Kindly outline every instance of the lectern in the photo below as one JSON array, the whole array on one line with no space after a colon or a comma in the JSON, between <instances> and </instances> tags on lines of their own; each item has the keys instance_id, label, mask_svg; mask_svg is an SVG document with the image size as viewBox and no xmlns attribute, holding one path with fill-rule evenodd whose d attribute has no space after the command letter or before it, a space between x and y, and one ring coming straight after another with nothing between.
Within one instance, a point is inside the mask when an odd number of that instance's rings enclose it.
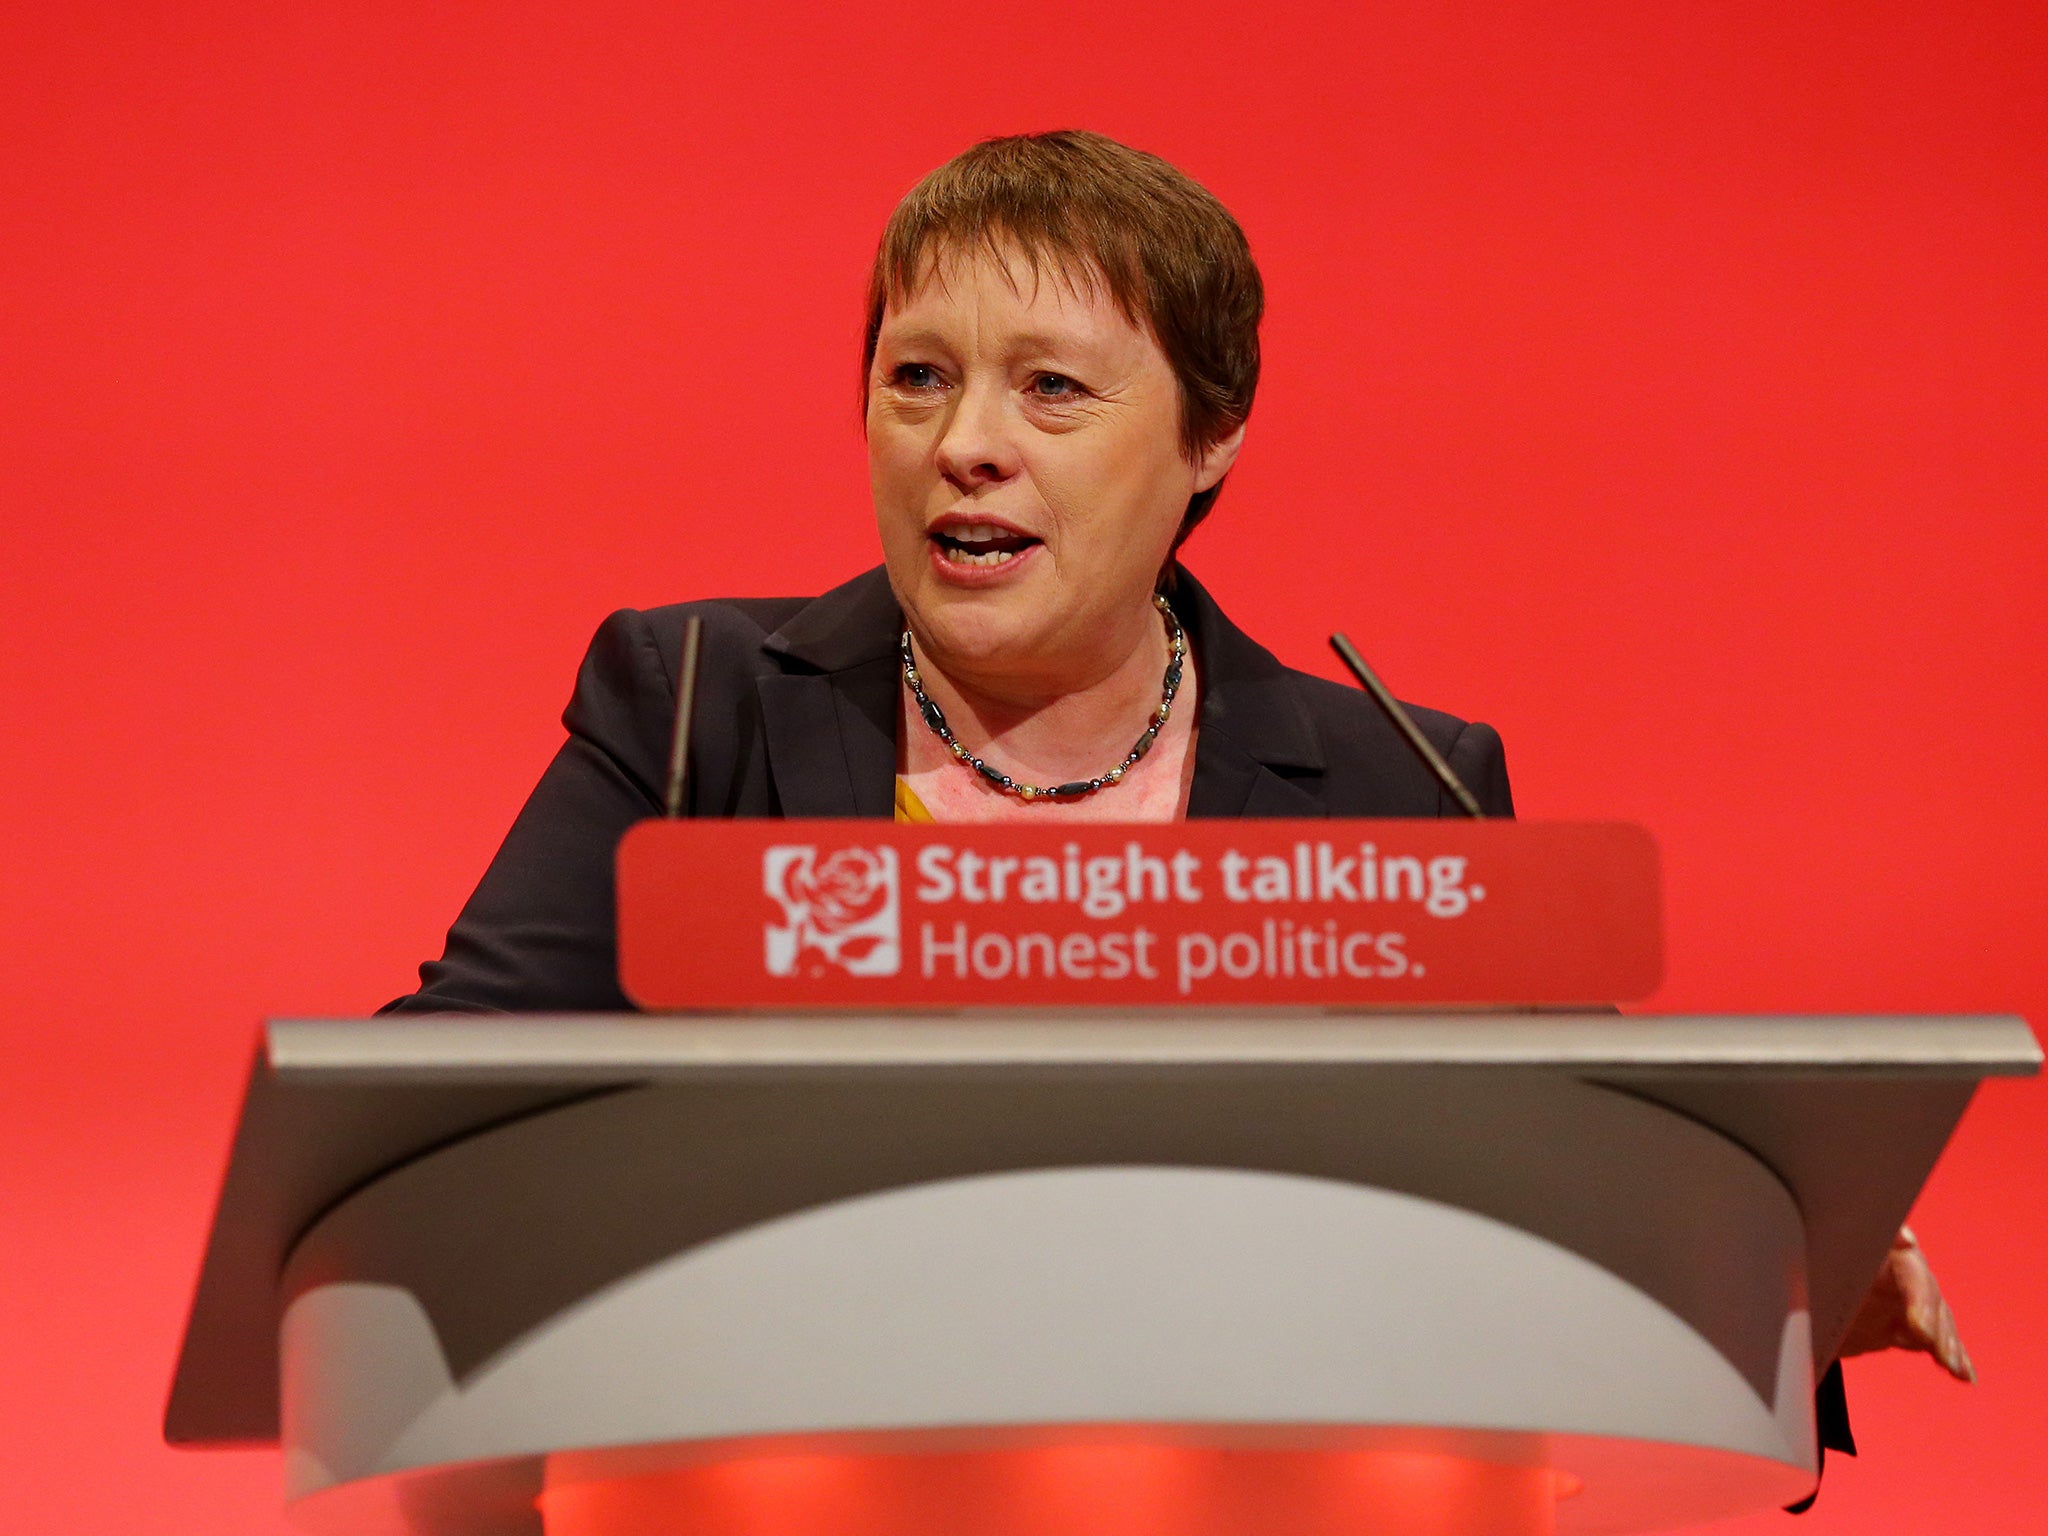
<instances>
[{"instance_id":1,"label":"lectern","mask_svg":"<svg viewBox=\"0 0 2048 1536\"><path fill-rule=\"evenodd\" d=\"M1128 1012L273 1022L261 1041L167 1417L174 1442L281 1441L292 1513L309 1530L419 1536L711 1533L1207 1536L1648 1531L1789 1503L1815 1483L1812 1386L1980 1079L2036 1072L2041 1051L2018 1018L1642 1018L1563 1013Z\"/></svg>"}]
</instances>

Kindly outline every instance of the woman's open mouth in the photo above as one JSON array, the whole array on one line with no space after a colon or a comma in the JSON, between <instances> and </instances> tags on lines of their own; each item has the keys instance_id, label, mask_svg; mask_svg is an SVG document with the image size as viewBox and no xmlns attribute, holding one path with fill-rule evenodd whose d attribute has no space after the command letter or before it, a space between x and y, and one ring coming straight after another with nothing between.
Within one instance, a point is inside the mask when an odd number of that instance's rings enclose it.
<instances>
[{"instance_id":1,"label":"woman's open mouth","mask_svg":"<svg viewBox=\"0 0 2048 1536\"><path fill-rule=\"evenodd\" d=\"M992 567L1008 564L1043 541L998 525L979 523L962 523L934 530L929 536L941 561L948 565L959 567Z\"/></svg>"}]
</instances>

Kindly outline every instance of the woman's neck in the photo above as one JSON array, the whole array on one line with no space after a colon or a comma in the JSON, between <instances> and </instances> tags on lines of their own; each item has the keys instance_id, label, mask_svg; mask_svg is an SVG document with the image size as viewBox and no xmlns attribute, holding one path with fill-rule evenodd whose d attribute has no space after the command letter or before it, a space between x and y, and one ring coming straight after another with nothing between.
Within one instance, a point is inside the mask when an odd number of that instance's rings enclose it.
<instances>
[{"instance_id":1,"label":"woman's neck","mask_svg":"<svg viewBox=\"0 0 2048 1536\"><path fill-rule=\"evenodd\" d=\"M915 647L925 693L942 709L955 736L969 751L985 756L984 747L999 755L1010 773L1031 783L1049 784L1096 776L1127 752L1161 702L1170 645L1159 615L1149 612L1107 655L1100 652L1085 658L1060 681L981 675Z\"/></svg>"},{"instance_id":2,"label":"woman's neck","mask_svg":"<svg viewBox=\"0 0 2048 1536\"><path fill-rule=\"evenodd\" d=\"M948 669L943 660L916 650L921 683L964 748L1020 782L1043 787L1099 777L1123 761L1160 707L1170 646L1163 624L1148 608L1144 624L1091 676L1066 689L1016 686L1010 678L988 687ZM1189 657L1169 718L1150 751L1114 785L1079 800L1026 802L995 787L961 764L921 717L906 686L901 693L903 711L899 766L933 814L942 820L1035 819L1170 820L1182 813L1188 792L1197 697L1195 658Z\"/></svg>"}]
</instances>

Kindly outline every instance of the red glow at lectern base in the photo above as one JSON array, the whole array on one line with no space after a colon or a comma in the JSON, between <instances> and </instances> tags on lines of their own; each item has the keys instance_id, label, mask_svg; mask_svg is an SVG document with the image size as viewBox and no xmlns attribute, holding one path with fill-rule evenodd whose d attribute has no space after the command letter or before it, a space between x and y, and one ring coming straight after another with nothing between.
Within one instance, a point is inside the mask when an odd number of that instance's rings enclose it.
<instances>
[{"instance_id":1,"label":"red glow at lectern base","mask_svg":"<svg viewBox=\"0 0 2048 1536\"><path fill-rule=\"evenodd\" d=\"M1448 1455L1399 1451L1216 1449L1124 1439L1023 1448L911 1454L760 1454L642 1474L552 1486L539 1500L547 1536L1042 1536L1497 1536L1548 1536L1555 1528L1554 1504L1570 1479L1549 1469L1500 1465Z\"/></svg>"}]
</instances>

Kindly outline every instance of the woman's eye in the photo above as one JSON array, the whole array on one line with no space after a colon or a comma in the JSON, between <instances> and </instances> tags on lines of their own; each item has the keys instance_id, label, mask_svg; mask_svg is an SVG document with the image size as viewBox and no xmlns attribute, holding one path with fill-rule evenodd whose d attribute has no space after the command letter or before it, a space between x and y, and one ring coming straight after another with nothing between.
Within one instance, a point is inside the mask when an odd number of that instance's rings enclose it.
<instances>
[{"instance_id":1,"label":"woman's eye","mask_svg":"<svg viewBox=\"0 0 2048 1536\"><path fill-rule=\"evenodd\" d=\"M935 369L928 365L910 363L900 365L893 370L891 377L894 384L913 390L923 390L935 387L939 382L939 377Z\"/></svg>"},{"instance_id":2,"label":"woman's eye","mask_svg":"<svg viewBox=\"0 0 2048 1536\"><path fill-rule=\"evenodd\" d=\"M1038 375L1032 380L1031 391L1042 398L1051 399L1067 399L1076 397L1082 392L1081 387L1074 380L1062 375L1047 373Z\"/></svg>"}]
</instances>

